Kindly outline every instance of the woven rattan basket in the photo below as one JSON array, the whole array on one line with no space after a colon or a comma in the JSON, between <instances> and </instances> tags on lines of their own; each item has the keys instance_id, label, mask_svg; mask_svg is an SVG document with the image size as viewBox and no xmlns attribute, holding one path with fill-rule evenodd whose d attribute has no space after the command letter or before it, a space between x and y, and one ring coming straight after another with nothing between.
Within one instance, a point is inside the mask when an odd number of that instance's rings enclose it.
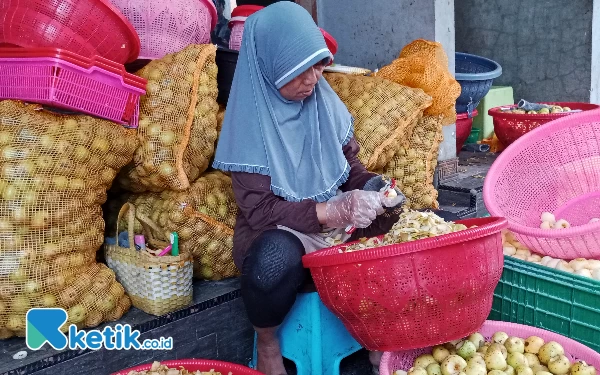
<instances>
[{"instance_id":1,"label":"woven rattan basket","mask_svg":"<svg viewBox=\"0 0 600 375\"><path fill-rule=\"evenodd\" d=\"M126 203L119 212L119 220L127 213L129 247L123 247L116 245L105 244L105 255L108 266L115 272L117 279L123 286L130 297L134 306L152 315L164 315L190 305L193 299L193 262L190 253L183 253L178 256L155 256L144 250L136 250L134 243L134 233L135 207L130 203ZM152 238L152 234L145 230L147 238ZM150 244L160 242L153 239ZM144 228L150 227L147 222ZM117 224L117 239L119 231Z\"/></svg>"}]
</instances>

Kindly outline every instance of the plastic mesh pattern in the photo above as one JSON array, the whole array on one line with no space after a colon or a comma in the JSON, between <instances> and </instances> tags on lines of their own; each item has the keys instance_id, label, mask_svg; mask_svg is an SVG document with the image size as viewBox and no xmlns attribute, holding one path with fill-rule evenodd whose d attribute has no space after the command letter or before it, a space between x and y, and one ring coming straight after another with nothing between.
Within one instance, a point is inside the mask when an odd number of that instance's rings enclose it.
<instances>
[{"instance_id":1,"label":"plastic mesh pattern","mask_svg":"<svg viewBox=\"0 0 600 375\"><path fill-rule=\"evenodd\" d=\"M481 333L489 341L495 332L501 331L505 332L510 336L519 337L525 339L531 336L537 336L541 338L546 342L553 341L557 342L563 346L566 354L572 363L579 360L583 360L588 364L598 368L600 365L600 354L582 344L571 339L552 332L537 328L518 324L488 320L481 327L469 332L466 336L477 331ZM408 371L413 365L414 361L420 354L431 353L432 347L400 352L387 352L383 354L380 365L380 375L393 375L393 371L400 370Z\"/></svg>"},{"instance_id":2,"label":"plastic mesh pattern","mask_svg":"<svg viewBox=\"0 0 600 375\"><path fill-rule=\"evenodd\" d=\"M6 100L0 102L0 145L2 152L0 159L0 326L0 338L25 335L25 311L35 307L62 307L70 314L68 324L74 323L82 327L94 327L105 321L120 318L130 305L121 285L116 282L114 273L102 264L95 264L96 253L103 241L104 233L101 205L106 199L106 190L111 184L118 170L131 160L137 142L132 132L109 121L82 115L60 115L44 111L37 105L25 105L18 102Z\"/></svg>"},{"instance_id":3,"label":"plastic mesh pattern","mask_svg":"<svg viewBox=\"0 0 600 375\"><path fill-rule=\"evenodd\" d=\"M157 1L133 0L110 0L118 8L134 27L140 39L141 47L139 59L159 59L168 54L180 51L191 44L210 44L210 32L215 26L217 19L217 12L212 0L179 0Z\"/></svg>"},{"instance_id":4,"label":"plastic mesh pattern","mask_svg":"<svg viewBox=\"0 0 600 375\"><path fill-rule=\"evenodd\" d=\"M123 83L123 77L94 66L87 69L59 58L42 57L38 58L6 58L0 57L0 99L15 99L47 105L85 113L108 119L135 128L138 124L138 117L139 97L145 93L142 85L134 86Z\"/></svg>"},{"instance_id":5,"label":"plastic mesh pattern","mask_svg":"<svg viewBox=\"0 0 600 375\"><path fill-rule=\"evenodd\" d=\"M600 223L587 224L591 218L600 218L600 205L598 205L600 186L600 111L596 110L567 116L549 123L534 130L520 138L503 152L488 171L484 187L484 198L486 206L491 214L507 217L512 231L520 242L533 251L560 259L587 258L600 258ZM558 219L565 218L573 224L570 228L561 230L539 230L541 213L546 211L556 213Z\"/></svg>"},{"instance_id":6,"label":"plastic mesh pattern","mask_svg":"<svg viewBox=\"0 0 600 375\"><path fill-rule=\"evenodd\" d=\"M244 22L238 21L234 21L233 23L232 21L232 26L230 35L229 46L230 49L239 51L241 47L242 40L244 28Z\"/></svg>"},{"instance_id":7,"label":"plastic mesh pattern","mask_svg":"<svg viewBox=\"0 0 600 375\"><path fill-rule=\"evenodd\" d=\"M369 169L381 169L391 160L396 151L395 147L401 138L411 133L416 120L431 103L431 98L421 90L403 86L382 78L351 75L339 73L325 73L324 76L333 89L344 103L354 118L354 134L361 147L358 157L363 164Z\"/></svg>"},{"instance_id":8,"label":"plastic mesh pattern","mask_svg":"<svg viewBox=\"0 0 600 375\"><path fill-rule=\"evenodd\" d=\"M340 246L323 250L304 256L303 261L305 267L309 268L322 301L342 322L355 339L368 350L401 350L429 346L460 338L477 330L485 321L491 310L494 290L501 276L503 265L502 243L500 231L508 225L504 218L486 218L460 221L465 225L478 227L432 238L348 253L339 253Z\"/></svg>"},{"instance_id":9,"label":"plastic mesh pattern","mask_svg":"<svg viewBox=\"0 0 600 375\"><path fill-rule=\"evenodd\" d=\"M0 28L0 46L5 45L23 47L48 47L61 48L88 57L97 55L122 64L133 61L138 57L140 50L140 41L135 30L122 14L106 0L30 0L26 1L14 0L0 1L0 12L4 24Z\"/></svg>"}]
</instances>

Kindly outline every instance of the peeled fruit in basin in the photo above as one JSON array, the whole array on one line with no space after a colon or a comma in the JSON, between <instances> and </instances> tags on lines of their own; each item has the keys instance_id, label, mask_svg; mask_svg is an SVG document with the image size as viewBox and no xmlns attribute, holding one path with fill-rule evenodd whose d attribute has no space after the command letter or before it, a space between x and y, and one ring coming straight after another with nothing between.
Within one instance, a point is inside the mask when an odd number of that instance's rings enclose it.
<instances>
[{"instance_id":1,"label":"peeled fruit in basin","mask_svg":"<svg viewBox=\"0 0 600 375\"><path fill-rule=\"evenodd\" d=\"M524 355L527 360L528 366L531 367L535 366L536 365L540 365L539 358L534 354L529 353L525 353Z\"/></svg>"},{"instance_id":2,"label":"peeled fruit in basin","mask_svg":"<svg viewBox=\"0 0 600 375\"><path fill-rule=\"evenodd\" d=\"M493 370L489 372L488 371L488 375L506 375L506 373L500 370Z\"/></svg>"},{"instance_id":3,"label":"peeled fruit in basin","mask_svg":"<svg viewBox=\"0 0 600 375\"><path fill-rule=\"evenodd\" d=\"M571 375L596 375L596 370L593 366L589 366L586 362L582 361L578 361L571 367L570 372Z\"/></svg>"},{"instance_id":4,"label":"peeled fruit in basin","mask_svg":"<svg viewBox=\"0 0 600 375\"><path fill-rule=\"evenodd\" d=\"M420 367L413 367L408 371L408 375L428 375L426 370Z\"/></svg>"},{"instance_id":5,"label":"peeled fruit in basin","mask_svg":"<svg viewBox=\"0 0 600 375\"><path fill-rule=\"evenodd\" d=\"M530 367L521 365L515 368L515 374L518 375L534 375L533 372L533 371Z\"/></svg>"},{"instance_id":6,"label":"peeled fruit in basin","mask_svg":"<svg viewBox=\"0 0 600 375\"><path fill-rule=\"evenodd\" d=\"M428 375L442 375L441 368L440 364L436 362L437 363L432 363L427 366L426 371Z\"/></svg>"},{"instance_id":7,"label":"peeled fruit in basin","mask_svg":"<svg viewBox=\"0 0 600 375\"><path fill-rule=\"evenodd\" d=\"M508 352L505 346L501 344L498 344L494 343L492 344L491 344L486 353L487 354L494 351L497 351L501 353L505 359L508 357Z\"/></svg>"},{"instance_id":8,"label":"peeled fruit in basin","mask_svg":"<svg viewBox=\"0 0 600 375\"><path fill-rule=\"evenodd\" d=\"M473 355L467 362L468 365L472 365L477 364L481 365L486 368L486 364L484 359L482 355L478 353L475 354L477 355Z\"/></svg>"},{"instance_id":9,"label":"peeled fruit in basin","mask_svg":"<svg viewBox=\"0 0 600 375\"><path fill-rule=\"evenodd\" d=\"M475 345L475 344L468 340L466 340L458 343L456 347L457 353L461 357L466 360L470 359L476 351L477 349Z\"/></svg>"},{"instance_id":10,"label":"peeled fruit in basin","mask_svg":"<svg viewBox=\"0 0 600 375\"><path fill-rule=\"evenodd\" d=\"M437 363L436 359L430 354L425 354L418 356L415 360L413 366L415 367L419 367L423 369L426 369L429 365L433 363Z\"/></svg>"},{"instance_id":11,"label":"peeled fruit in basin","mask_svg":"<svg viewBox=\"0 0 600 375\"><path fill-rule=\"evenodd\" d=\"M457 355L450 355L442 362L441 366L441 370L443 375L457 375L464 370L467 366L466 361L461 357Z\"/></svg>"},{"instance_id":12,"label":"peeled fruit in basin","mask_svg":"<svg viewBox=\"0 0 600 375\"><path fill-rule=\"evenodd\" d=\"M551 373L555 375L565 375L568 373L571 366L570 360L564 355L558 355L551 358L548 363L548 367Z\"/></svg>"},{"instance_id":13,"label":"peeled fruit in basin","mask_svg":"<svg viewBox=\"0 0 600 375\"><path fill-rule=\"evenodd\" d=\"M536 374L539 372L549 372L549 370L546 366L539 364L531 366L532 371Z\"/></svg>"},{"instance_id":14,"label":"peeled fruit in basin","mask_svg":"<svg viewBox=\"0 0 600 375\"><path fill-rule=\"evenodd\" d=\"M479 349L485 343L485 339L481 333L477 332L468 337L468 340L475 344L476 348ZM515 252L516 254L516 249Z\"/></svg>"},{"instance_id":15,"label":"peeled fruit in basin","mask_svg":"<svg viewBox=\"0 0 600 375\"><path fill-rule=\"evenodd\" d=\"M444 361L450 354L450 351L446 348L443 346L439 345L434 347L432 351L432 355L437 362L440 363Z\"/></svg>"},{"instance_id":16,"label":"peeled fruit in basin","mask_svg":"<svg viewBox=\"0 0 600 375\"><path fill-rule=\"evenodd\" d=\"M528 361L525 356L521 353L517 352L513 352L508 354L507 360L507 364L513 367L513 368L517 368L519 366L525 366L529 367Z\"/></svg>"},{"instance_id":17,"label":"peeled fruit in basin","mask_svg":"<svg viewBox=\"0 0 600 375\"><path fill-rule=\"evenodd\" d=\"M524 342L521 338L515 337L509 337L504 344L509 354L510 353L524 353Z\"/></svg>"},{"instance_id":18,"label":"peeled fruit in basin","mask_svg":"<svg viewBox=\"0 0 600 375\"><path fill-rule=\"evenodd\" d=\"M516 375L516 371L515 370L512 366L508 365L506 369L504 371L505 374L508 375Z\"/></svg>"},{"instance_id":19,"label":"peeled fruit in basin","mask_svg":"<svg viewBox=\"0 0 600 375\"><path fill-rule=\"evenodd\" d=\"M504 344L508 339L509 337L507 333L501 331L494 333L491 340L493 344L494 343L505 345Z\"/></svg>"},{"instance_id":20,"label":"peeled fruit in basin","mask_svg":"<svg viewBox=\"0 0 600 375\"><path fill-rule=\"evenodd\" d=\"M490 345L489 343L484 343L478 350L477 352L484 355L487 351L489 349Z\"/></svg>"},{"instance_id":21,"label":"peeled fruit in basin","mask_svg":"<svg viewBox=\"0 0 600 375\"><path fill-rule=\"evenodd\" d=\"M539 371L541 372L537 372L536 375L553 375L553 374L547 371Z\"/></svg>"},{"instance_id":22,"label":"peeled fruit in basin","mask_svg":"<svg viewBox=\"0 0 600 375\"><path fill-rule=\"evenodd\" d=\"M476 363L474 364L467 364L467 366L464 371L466 375L487 375L487 371L486 367Z\"/></svg>"},{"instance_id":23,"label":"peeled fruit in basin","mask_svg":"<svg viewBox=\"0 0 600 375\"><path fill-rule=\"evenodd\" d=\"M551 342L546 343L539 349L538 356L541 364L547 365L554 356L564 355L564 348L558 343L554 341L549 341Z\"/></svg>"},{"instance_id":24,"label":"peeled fruit in basin","mask_svg":"<svg viewBox=\"0 0 600 375\"><path fill-rule=\"evenodd\" d=\"M505 370L507 366L506 359L500 351L494 350L488 350L484 358L486 364L486 368L491 371L492 370Z\"/></svg>"},{"instance_id":25,"label":"peeled fruit in basin","mask_svg":"<svg viewBox=\"0 0 600 375\"><path fill-rule=\"evenodd\" d=\"M541 215L541 221L544 222L555 223L556 221L555 215L550 212L543 212Z\"/></svg>"}]
</instances>

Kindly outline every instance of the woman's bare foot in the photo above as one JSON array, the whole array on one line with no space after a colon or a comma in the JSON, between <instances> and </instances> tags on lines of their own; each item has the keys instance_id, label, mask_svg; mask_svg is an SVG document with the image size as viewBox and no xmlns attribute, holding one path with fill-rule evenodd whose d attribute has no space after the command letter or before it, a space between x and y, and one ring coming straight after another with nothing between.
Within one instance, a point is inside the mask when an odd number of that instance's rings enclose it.
<instances>
[{"instance_id":1,"label":"woman's bare foot","mask_svg":"<svg viewBox=\"0 0 600 375\"><path fill-rule=\"evenodd\" d=\"M277 327L267 328L255 328L257 335L257 351L258 355L257 364L257 371L264 373L266 375L287 375L283 362L283 358L281 352L278 340L276 335L277 331Z\"/></svg>"}]
</instances>

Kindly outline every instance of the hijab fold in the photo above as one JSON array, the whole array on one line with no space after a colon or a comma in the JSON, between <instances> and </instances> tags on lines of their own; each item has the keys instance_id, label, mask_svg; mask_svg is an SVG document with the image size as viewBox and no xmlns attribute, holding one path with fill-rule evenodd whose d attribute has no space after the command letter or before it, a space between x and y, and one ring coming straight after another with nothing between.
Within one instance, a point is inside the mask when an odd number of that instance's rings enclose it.
<instances>
[{"instance_id":1,"label":"hijab fold","mask_svg":"<svg viewBox=\"0 0 600 375\"><path fill-rule=\"evenodd\" d=\"M218 143L213 167L224 171L257 173L271 177L271 191L286 200L295 202L307 199L323 202L334 196L337 190L348 178L350 167L341 148L353 137L353 118L324 78L320 79L311 95L302 101L288 101L280 95L279 89L317 63L332 58L322 34L307 11L297 4L285 1L271 5L255 13L246 20L241 48L223 124Z\"/></svg>"}]
</instances>

